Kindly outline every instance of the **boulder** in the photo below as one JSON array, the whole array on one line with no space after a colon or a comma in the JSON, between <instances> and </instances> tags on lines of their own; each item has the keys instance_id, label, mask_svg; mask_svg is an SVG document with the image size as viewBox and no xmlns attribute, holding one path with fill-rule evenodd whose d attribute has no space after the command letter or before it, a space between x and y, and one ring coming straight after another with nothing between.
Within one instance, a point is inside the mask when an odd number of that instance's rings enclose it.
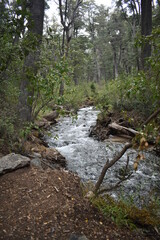
<instances>
[{"instance_id":1,"label":"boulder","mask_svg":"<svg viewBox=\"0 0 160 240\"><path fill-rule=\"evenodd\" d=\"M42 169L41 158L33 158L31 161L31 166L34 166Z\"/></svg>"},{"instance_id":2,"label":"boulder","mask_svg":"<svg viewBox=\"0 0 160 240\"><path fill-rule=\"evenodd\" d=\"M47 115L43 117L48 121L54 123L58 122L55 120L59 115L58 111L54 110L56 111L53 111Z\"/></svg>"},{"instance_id":3,"label":"boulder","mask_svg":"<svg viewBox=\"0 0 160 240\"><path fill-rule=\"evenodd\" d=\"M23 145L23 152L28 156L33 159L36 158L36 159L38 158L39 159L37 163L37 161L32 161L32 165L40 166L41 165L40 162L41 160L49 167L53 168L66 167L66 160L56 149L52 148L45 147L43 144L36 143L33 141L26 141Z\"/></svg>"},{"instance_id":4,"label":"boulder","mask_svg":"<svg viewBox=\"0 0 160 240\"><path fill-rule=\"evenodd\" d=\"M46 147L42 144L38 144L37 142L37 144L31 141L25 141L23 145L23 151L25 154L26 155L30 155L34 153L37 153L42 154L42 152L46 150Z\"/></svg>"},{"instance_id":5,"label":"boulder","mask_svg":"<svg viewBox=\"0 0 160 240\"><path fill-rule=\"evenodd\" d=\"M48 129L51 125L52 123L46 119L44 118L43 118L40 120L35 121L35 123L39 128Z\"/></svg>"},{"instance_id":6,"label":"boulder","mask_svg":"<svg viewBox=\"0 0 160 240\"><path fill-rule=\"evenodd\" d=\"M56 164L57 166L57 164L61 166L62 167L66 167L66 160L56 149L52 148L46 148L45 151L42 152L42 157L47 160L49 160L47 161L53 165Z\"/></svg>"},{"instance_id":7,"label":"boulder","mask_svg":"<svg viewBox=\"0 0 160 240\"><path fill-rule=\"evenodd\" d=\"M18 154L13 153L9 154L1 158L0 159L0 175L5 174L5 173L13 171L17 169L25 167L30 165L30 158L23 156L19 154Z\"/></svg>"}]
</instances>

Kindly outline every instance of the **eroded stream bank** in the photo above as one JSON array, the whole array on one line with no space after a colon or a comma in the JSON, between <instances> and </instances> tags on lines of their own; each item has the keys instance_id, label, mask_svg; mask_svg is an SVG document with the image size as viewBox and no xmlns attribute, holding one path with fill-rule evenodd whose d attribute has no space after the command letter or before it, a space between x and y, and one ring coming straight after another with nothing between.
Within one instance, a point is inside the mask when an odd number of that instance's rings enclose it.
<instances>
[{"instance_id":1,"label":"eroded stream bank","mask_svg":"<svg viewBox=\"0 0 160 240\"><path fill-rule=\"evenodd\" d=\"M76 172L83 181L96 181L107 159L111 159L123 148L124 144L120 143L114 143L110 141L104 142L98 141L91 137L89 137L90 127L96 124L97 116L99 112L92 107L88 107L86 108L81 108L78 112L77 120L67 117L61 118L59 122L54 126L52 128L50 132L51 134L46 137L48 143L50 147L54 147L67 159L68 169L74 172ZM137 154L136 150L130 149L112 168L108 170L106 175L104 184L108 187L115 184L121 178L121 174L126 165L127 158L129 158L129 167L130 171L133 171L131 178L123 183L121 188L115 191L112 191L111 194L116 197L119 194L134 197L135 200L140 201L140 195L142 197L141 201L145 201L146 197L149 192L152 197L160 193L160 159L151 152L144 152L145 160L141 161L141 162L136 173L133 169L133 164Z\"/></svg>"}]
</instances>

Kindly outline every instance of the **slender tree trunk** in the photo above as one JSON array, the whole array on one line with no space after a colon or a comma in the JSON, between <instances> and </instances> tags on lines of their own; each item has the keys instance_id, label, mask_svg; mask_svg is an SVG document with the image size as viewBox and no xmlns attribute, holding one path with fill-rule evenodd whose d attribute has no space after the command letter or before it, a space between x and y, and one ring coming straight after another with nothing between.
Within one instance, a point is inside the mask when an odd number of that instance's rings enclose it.
<instances>
[{"instance_id":1,"label":"slender tree trunk","mask_svg":"<svg viewBox=\"0 0 160 240\"><path fill-rule=\"evenodd\" d=\"M114 66L113 64L114 70L114 78L116 79L118 76L118 70L117 57L116 51L114 51L113 56Z\"/></svg>"},{"instance_id":2,"label":"slender tree trunk","mask_svg":"<svg viewBox=\"0 0 160 240\"><path fill-rule=\"evenodd\" d=\"M34 52L32 49L26 58L24 63L23 74L20 89L19 108L19 112L20 120L23 122L31 121L32 119L32 103L33 99L34 89L31 88L31 81L35 76L37 72L38 68L37 67L37 62L39 58L39 54L40 50L39 48L41 43L43 31L44 10L44 0L30 0L29 5L30 13L30 17L28 33L36 37L35 46L36 44L36 49Z\"/></svg>"},{"instance_id":3,"label":"slender tree trunk","mask_svg":"<svg viewBox=\"0 0 160 240\"><path fill-rule=\"evenodd\" d=\"M152 30L152 0L141 0L141 35L143 36L147 36L151 34ZM142 67L144 70L146 59L151 56L151 45L147 43L145 43L142 47L142 54L141 52L142 60Z\"/></svg>"},{"instance_id":4,"label":"slender tree trunk","mask_svg":"<svg viewBox=\"0 0 160 240\"><path fill-rule=\"evenodd\" d=\"M100 54L98 49L96 49L96 59L97 73L97 82L99 83L101 79L101 74L100 61Z\"/></svg>"}]
</instances>

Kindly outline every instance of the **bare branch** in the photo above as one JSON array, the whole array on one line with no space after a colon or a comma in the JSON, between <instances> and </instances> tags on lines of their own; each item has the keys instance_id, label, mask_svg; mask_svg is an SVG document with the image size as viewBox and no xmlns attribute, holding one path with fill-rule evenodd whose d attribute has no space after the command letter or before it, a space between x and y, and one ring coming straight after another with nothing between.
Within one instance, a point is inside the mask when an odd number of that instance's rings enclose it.
<instances>
[{"instance_id":1,"label":"bare branch","mask_svg":"<svg viewBox=\"0 0 160 240\"><path fill-rule=\"evenodd\" d=\"M119 186L120 188L121 183L129 179L133 173L134 172L131 173L126 177L123 178L119 181L113 186L112 186L109 188L103 188L96 193L98 194L103 194L103 193L111 191L118 188Z\"/></svg>"},{"instance_id":2,"label":"bare branch","mask_svg":"<svg viewBox=\"0 0 160 240\"><path fill-rule=\"evenodd\" d=\"M124 154L128 149L132 147L132 143L128 143L130 144L125 145L121 152L110 161L108 159L107 161L103 168L98 180L96 184L94 189L94 193L97 194L98 190L99 189L101 184L102 184L103 180L108 169L112 167Z\"/></svg>"},{"instance_id":3,"label":"bare branch","mask_svg":"<svg viewBox=\"0 0 160 240\"><path fill-rule=\"evenodd\" d=\"M157 110L151 115L149 117L143 124L143 128L145 124L146 125L152 120L157 117L157 116L160 112L160 108L157 109L159 110Z\"/></svg>"}]
</instances>

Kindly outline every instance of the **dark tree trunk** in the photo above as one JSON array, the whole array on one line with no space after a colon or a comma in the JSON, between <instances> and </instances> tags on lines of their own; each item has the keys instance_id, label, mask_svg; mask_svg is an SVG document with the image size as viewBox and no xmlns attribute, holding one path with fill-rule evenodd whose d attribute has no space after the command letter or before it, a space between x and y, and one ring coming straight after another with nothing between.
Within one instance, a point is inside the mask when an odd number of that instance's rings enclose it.
<instances>
[{"instance_id":1,"label":"dark tree trunk","mask_svg":"<svg viewBox=\"0 0 160 240\"><path fill-rule=\"evenodd\" d=\"M20 89L19 108L19 112L20 120L23 122L31 121L32 119L32 103L34 91L35 90L31 88L31 79L33 79L36 74L38 69L37 64L37 62L39 58L39 54L40 50L39 47L41 43L43 31L44 10L44 0L30 0L29 4L30 16L28 34L30 34L36 37L35 46L35 50L30 51L30 52L26 57L24 64L23 73Z\"/></svg>"},{"instance_id":2,"label":"dark tree trunk","mask_svg":"<svg viewBox=\"0 0 160 240\"><path fill-rule=\"evenodd\" d=\"M152 30L152 0L141 0L141 32L142 36L147 36L151 34ZM142 46L142 68L144 68L145 64L147 58L151 56L151 45L147 43Z\"/></svg>"},{"instance_id":3,"label":"dark tree trunk","mask_svg":"<svg viewBox=\"0 0 160 240\"><path fill-rule=\"evenodd\" d=\"M114 50L113 57L113 66L114 70L113 68L114 74L114 79L117 79L118 77L118 70L117 57L116 50Z\"/></svg>"}]
</instances>

